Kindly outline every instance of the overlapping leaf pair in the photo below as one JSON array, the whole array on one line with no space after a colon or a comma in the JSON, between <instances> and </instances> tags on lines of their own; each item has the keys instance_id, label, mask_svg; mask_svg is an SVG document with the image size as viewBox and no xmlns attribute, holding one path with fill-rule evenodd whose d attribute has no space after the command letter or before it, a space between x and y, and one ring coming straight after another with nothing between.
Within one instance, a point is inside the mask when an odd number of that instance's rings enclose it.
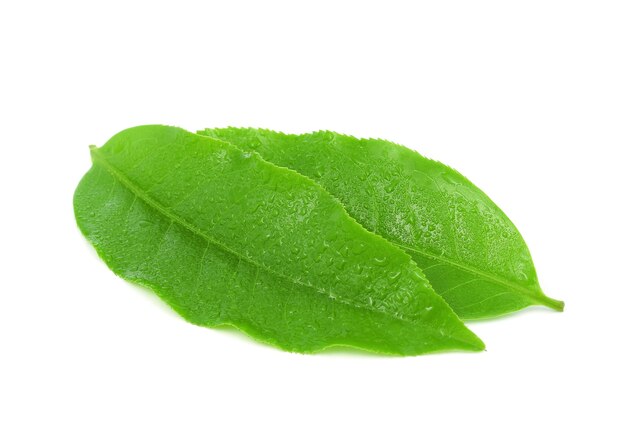
<instances>
[{"instance_id":1,"label":"overlapping leaf pair","mask_svg":"<svg viewBox=\"0 0 626 442\"><path fill-rule=\"evenodd\" d=\"M117 134L102 147L91 149L93 166L82 179L73 198L77 224L110 268L122 278L150 287L187 321L204 326L231 324L255 338L294 352L315 352L334 345L350 346L383 353L409 355L448 350L482 350L485 345L460 320L494 317L538 303L561 311L563 304L542 294L528 249L516 228L491 200L458 172L399 145L380 140L362 140L326 131L297 136L256 129L208 129L195 134L177 128L162 126L141 126Z\"/></svg>"}]
</instances>

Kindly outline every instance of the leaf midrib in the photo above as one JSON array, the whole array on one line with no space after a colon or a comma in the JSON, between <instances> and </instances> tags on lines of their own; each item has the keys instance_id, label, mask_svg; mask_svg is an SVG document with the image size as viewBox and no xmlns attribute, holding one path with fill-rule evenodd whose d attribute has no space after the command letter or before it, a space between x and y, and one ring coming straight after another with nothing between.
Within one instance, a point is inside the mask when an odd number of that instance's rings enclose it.
<instances>
[{"instance_id":1,"label":"leaf midrib","mask_svg":"<svg viewBox=\"0 0 626 442\"><path fill-rule=\"evenodd\" d=\"M541 294L537 294L537 292L504 279L497 275L488 273L462 263L440 256L436 255L389 240L393 244L408 251L416 253L440 263L455 267L466 272L494 283L513 290L525 296L531 300L539 303L543 305L554 306L560 305L562 301L558 301Z\"/></svg>"},{"instance_id":2,"label":"leaf midrib","mask_svg":"<svg viewBox=\"0 0 626 442\"><path fill-rule=\"evenodd\" d=\"M136 196L162 215L210 243L215 245L230 253L238 258L266 271L271 274L284 279L296 285L314 289L324 294L330 299L327 289L317 287L294 279L254 261L248 257L240 254L200 230L181 217L168 211L164 206L155 199L151 197L122 172L110 163L101 155L97 149L92 149L91 152L94 163L98 162L115 178L119 181ZM439 331L434 327L430 326L430 324L408 319L402 316L388 313L388 312L372 308L366 304L354 304L347 300L339 298L334 298L336 301L354 308L362 309L387 316L419 327ZM472 342L461 339L454 335L447 335L449 338L463 342L472 344Z\"/></svg>"}]
</instances>

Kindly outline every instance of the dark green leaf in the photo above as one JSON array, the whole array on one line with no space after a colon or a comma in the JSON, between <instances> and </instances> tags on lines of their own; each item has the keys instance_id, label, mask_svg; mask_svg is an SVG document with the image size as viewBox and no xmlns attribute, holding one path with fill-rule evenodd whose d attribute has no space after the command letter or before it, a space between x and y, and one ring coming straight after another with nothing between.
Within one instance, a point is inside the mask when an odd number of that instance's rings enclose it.
<instances>
[{"instance_id":1,"label":"dark green leaf","mask_svg":"<svg viewBox=\"0 0 626 442\"><path fill-rule=\"evenodd\" d=\"M288 135L266 130L227 128L223 129L208 129L199 133L230 142L245 150L258 152L268 161L297 171L315 180L340 200L350 214L367 229L380 235L404 249L422 269L435 289L463 319L472 319L494 317L535 304L563 310L563 303L547 297L541 290L529 251L519 232L503 212L480 190L458 172L438 162L428 159L409 149L383 140L359 139L330 132L319 132L302 135Z\"/></svg>"}]
</instances>

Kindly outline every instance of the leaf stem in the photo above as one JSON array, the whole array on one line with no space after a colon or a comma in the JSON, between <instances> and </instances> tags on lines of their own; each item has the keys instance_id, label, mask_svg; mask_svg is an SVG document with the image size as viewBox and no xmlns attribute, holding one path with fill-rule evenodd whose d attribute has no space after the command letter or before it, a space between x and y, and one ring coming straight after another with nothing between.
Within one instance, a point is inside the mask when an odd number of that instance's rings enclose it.
<instances>
[{"instance_id":1,"label":"leaf stem","mask_svg":"<svg viewBox=\"0 0 626 442\"><path fill-rule=\"evenodd\" d=\"M555 310L561 312L564 310L564 302L562 301L551 298L545 295L541 297L536 298L542 305L546 306Z\"/></svg>"}]
</instances>

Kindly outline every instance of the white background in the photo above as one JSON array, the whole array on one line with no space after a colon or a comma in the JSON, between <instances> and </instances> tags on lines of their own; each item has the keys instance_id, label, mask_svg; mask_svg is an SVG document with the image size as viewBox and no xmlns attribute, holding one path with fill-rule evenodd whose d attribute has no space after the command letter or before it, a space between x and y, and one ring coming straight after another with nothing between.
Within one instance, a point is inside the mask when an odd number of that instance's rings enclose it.
<instances>
[{"instance_id":1,"label":"white background","mask_svg":"<svg viewBox=\"0 0 626 442\"><path fill-rule=\"evenodd\" d=\"M624 150L626 146L626 15L623 2L592 1L330 2L223 2L49 2L5 1L0 8L0 104L1 118L0 441L318 440L478 440L482 441L625 440L625 318ZM88 144L101 145L120 129L147 123L171 124L193 130L208 126L257 126L293 132L329 129L365 137L381 137L402 143L456 167L490 195L516 223L530 246L545 293L567 302L564 314L537 307L503 319L469 324L487 343L487 352L393 358L338 351L311 356L286 353L255 342L237 332L199 328L182 321L154 296L117 278L95 254L75 226L71 204L74 187L90 165Z\"/></svg>"}]
</instances>

